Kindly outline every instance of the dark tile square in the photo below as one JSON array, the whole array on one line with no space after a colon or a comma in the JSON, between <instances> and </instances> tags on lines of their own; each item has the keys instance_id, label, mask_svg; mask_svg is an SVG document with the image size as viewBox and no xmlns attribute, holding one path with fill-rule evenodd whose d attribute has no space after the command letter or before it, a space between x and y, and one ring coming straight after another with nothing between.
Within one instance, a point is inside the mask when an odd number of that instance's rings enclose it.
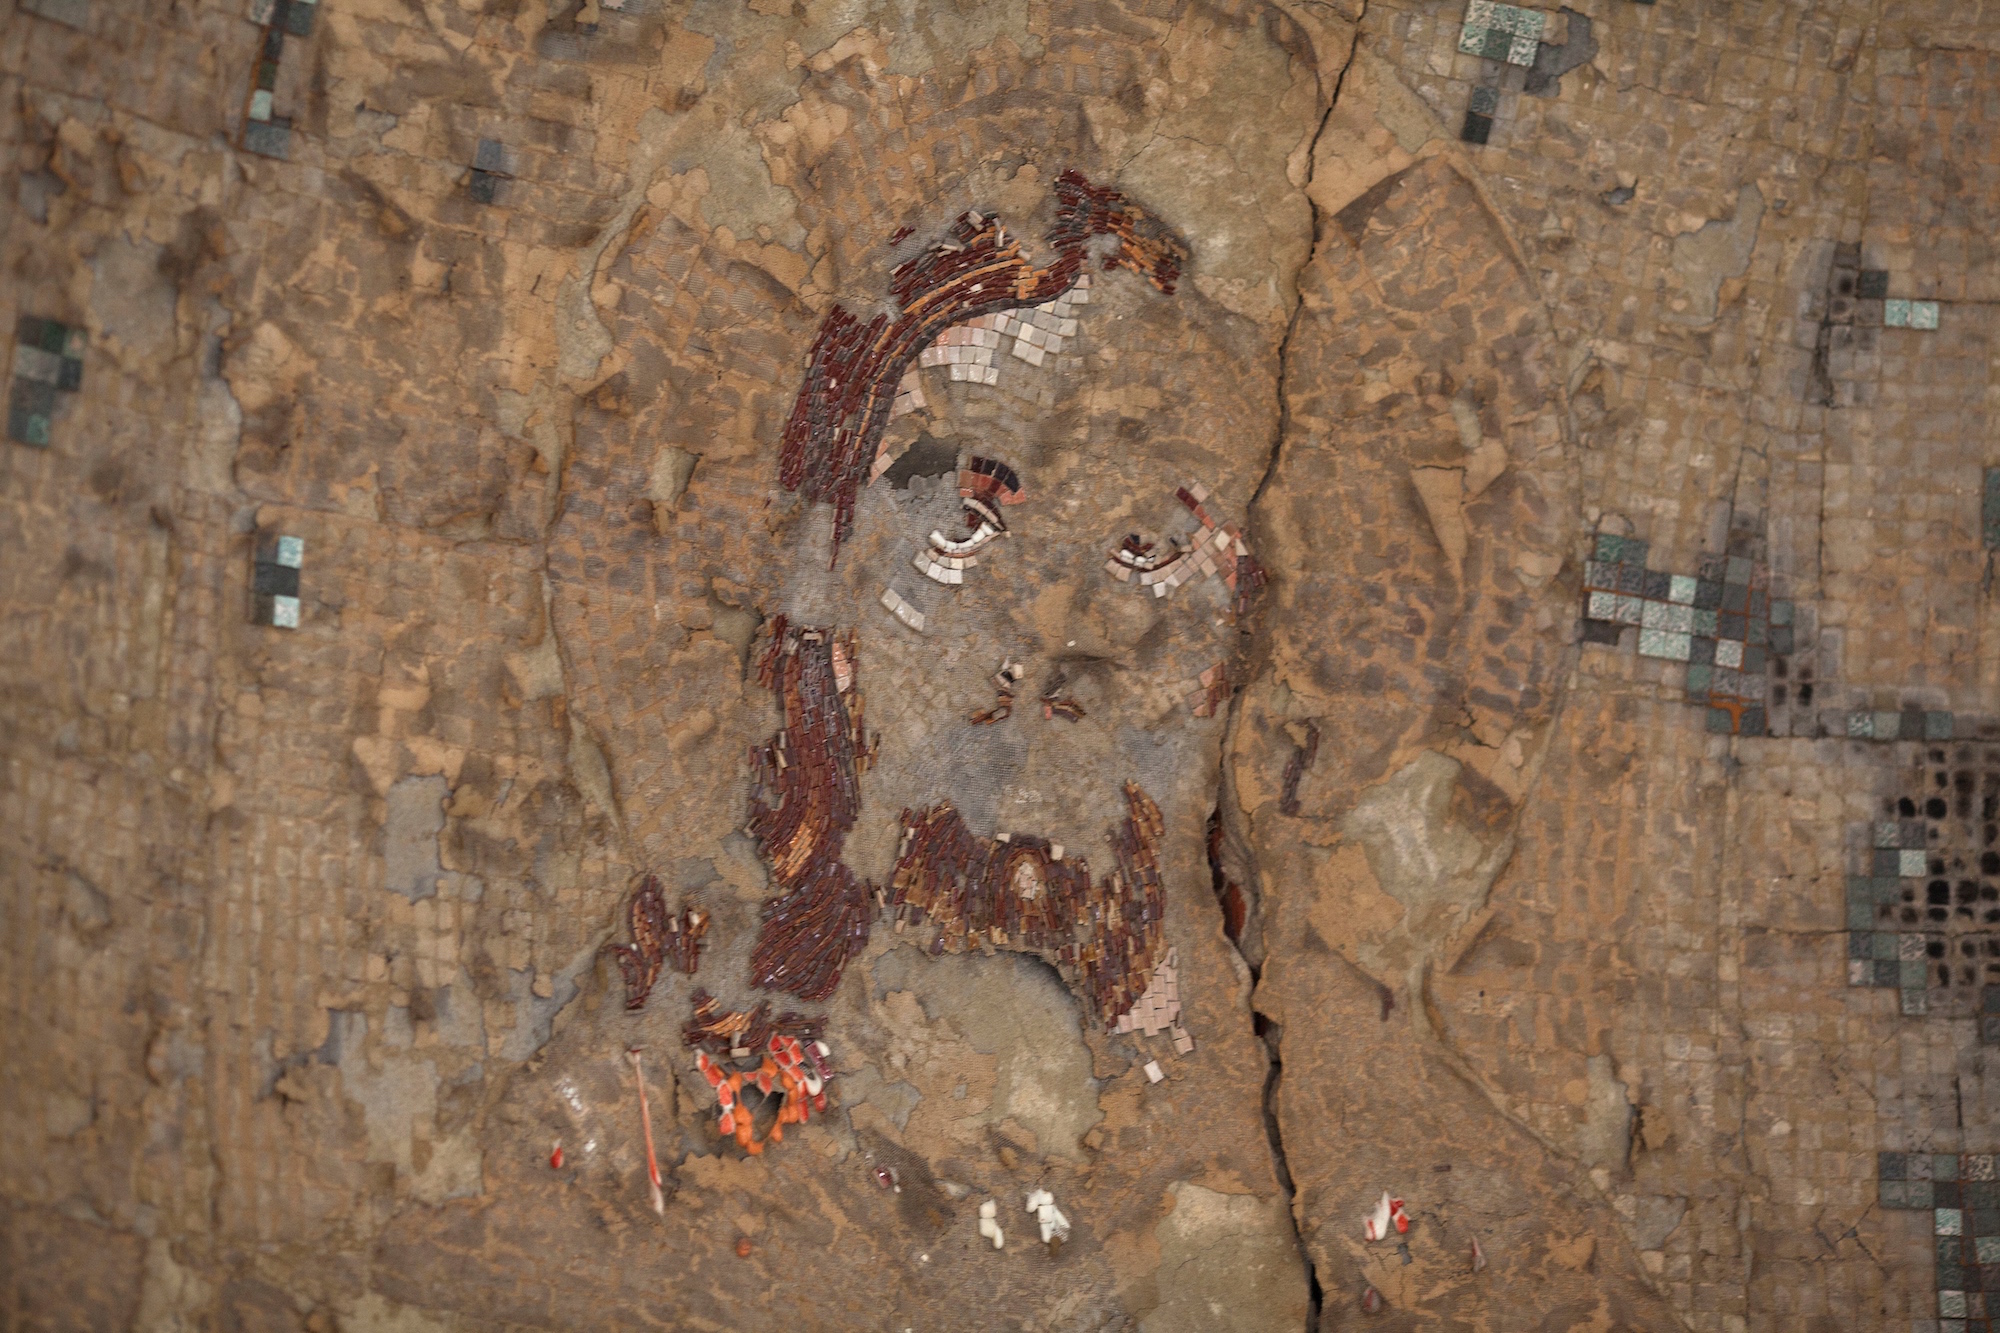
<instances>
[{"instance_id":1,"label":"dark tile square","mask_svg":"<svg viewBox=\"0 0 2000 1333\"><path fill-rule=\"evenodd\" d=\"M1720 584L1726 581L1727 558L1719 555L1712 555L1702 558L1698 570L1698 578Z\"/></svg>"},{"instance_id":2,"label":"dark tile square","mask_svg":"<svg viewBox=\"0 0 2000 1333\"><path fill-rule=\"evenodd\" d=\"M1482 54L1488 59L1505 60L1511 46L1513 34L1498 29L1488 30L1484 38Z\"/></svg>"},{"instance_id":3,"label":"dark tile square","mask_svg":"<svg viewBox=\"0 0 2000 1333\"><path fill-rule=\"evenodd\" d=\"M1723 585L1720 581L1704 577L1698 580L1694 605L1698 609L1715 610L1721 608Z\"/></svg>"},{"instance_id":4,"label":"dark tile square","mask_svg":"<svg viewBox=\"0 0 2000 1333\"><path fill-rule=\"evenodd\" d=\"M279 64L274 61L259 61L256 72L255 87L260 90L269 91L275 90L280 70Z\"/></svg>"},{"instance_id":5,"label":"dark tile square","mask_svg":"<svg viewBox=\"0 0 2000 1333\"><path fill-rule=\"evenodd\" d=\"M298 597L300 584L298 568L270 563L259 562L255 565L253 593Z\"/></svg>"},{"instance_id":6,"label":"dark tile square","mask_svg":"<svg viewBox=\"0 0 2000 1333\"><path fill-rule=\"evenodd\" d=\"M1982 1286L1982 1290L1989 1292L2000 1291L2000 1264L1979 1265Z\"/></svg>"},{"instance_id":7,"label":"dark tile square","mask_svg":"<svg viewBox=\"0 0 2000 1333\"><path fill-rule=\"evenodd\" d=\"M1752 617L1769 619L1769 599L1767 591L1760 587L1753 586L1750 593L1749 612Z\"/></svg>"},{"instance_id":8,"label":"dark tile square","mask_svg":"<svg viewBox=\"0 0 2000 1333\"><path fill-rule=\"evenodd\" d=\"M33 412L10 405L8 412L8 437L16 442L36 447L48 447L50 440L50 419L47 414Z\"/></svg>"},{"instance_id":9,"label":"dark tile square","mask_svg":"<svg viewBox=\"0 0 2000 1333\"><path fill-rule=\"evenodd\" d=\"M2000 1016L2000 985L1987 985L1982 988L1982 1013L1990 1015Z\"/></svg>"},{"instance_id":10,"label":"dark tile square","mask_svg":"<svg viewBox=\"0 0 2000 1333\"><path fill-rule=\"evenodd\" d=\"M1873 933L1866 930L1854 929L1849 932L1848 955L1851 960L1872 960L1874 947ZM1864 907L1872 914L1872 901L1859 904ZM1885 1174L1880 1177L1886 1179L1900 1179L1900 1176L1889 1176ZM1850 906L1856 905L1851 900Z\"/></svg>"},{"instance_id":11,"label":"dark tile square","mask_svg":"<svg viewBox=\"0 0 2000 1333\"><path fill-rule=\"evenodd\" d=\"M1581 638L1583 642L1615 646L1618 642L1621 628L1616 622L1585 619L1582 623L1582 631Z\"/></svg>"},{"instance_id":12,"label":"dark tile square","mask_svg":"<svg viewBox=\"0 0 2000 1333\"><path fill-rule=\"evenodd\" d=\"M1875 876L1896 876L1900 874L1900 851L1894 848L1884 849L1879 848L1874 851L1872 869Z\"/></svg>"},{"instance_id":13,"label":"dark tile square","mask_svg":"<svg viewBox=\"0 0 2000 1333\"><path fill-rule=\"evenodd\" d=\"M2000 1045L2000 1015L1986 1014L1980 1016L1980 1039L1983 1044Z\"/></svg>"},{"instance_id":14,"label":"dark tile square","mask_svg":"<svg viewBox=\"0 0 2000 1333\"><path fill-rule=\"evenodd\" d=\"M1953 1180L1934 1180L1933 1185L1933 1206L1940 1208L1961 1208L1961 1191L1960 1182Z\"/></svg>"},{"instance_id":15,"label":"dark tile square","mask_svg":"<svg viewBox=\"0 0 2000 1333\"><path fill-rule=\"evenodd\" d=\"M1476 145L1485 145L1489 142L1493 119L1490 115L1467 111L1461 131L1461 141Z\"/></svg>"},{"instance_id":16,"label":"dark tile square","mask_svg":"<svg viewBox=\"0 0 2000 1333\"><path fill-rule=\"evenodd\" d=\"M1643 595L1648 598L1663 601L1668 599L1671 589L1671 576L1670 572L1648 570L1645 574Z\"/></svg>"},{"instance_id":17,"label":"dark tile square","mask_svg":"<svg viewBox=\"0 0 2000 1333\"><path fill-rule=\"evenodd\" d=\"M1961 1183L1965 1207L1984 1212L2000 1210L2000 1182L1990 1181L1974 1181ZM1990 1231L1975 1231L1975 1235L2000 1235L2000 1227Z\"/></svg>"},{"instance_id":18,"label":"dark tile square","mask_svg":"<svg viewBox=\"0 0 2000 1333\"><path fill-rule=\"evenodd\" d=\"M17 377L12 382L9 407L46 416L53 411L56 401L56 387L46 382Z\"/></svg>"},{"instance_id":19,"label":"dark tile square","mask_svg":"<svg viewBox=\"0 0 2000 1333\"><path fill-rule=\"evenodd\" d=\"M1738 730L1739 734L1746 736L1764 736L1769 734L1769 726L1766 707L1761 704L1752 704L1743 710Z\"/></svg>"},{"instance_id":20,"label":"dark tile square","mask_svg":"<svg viewBox=\"0 0 2000 1333\"><path fill-rule=\"evenodd\" d=\"M2000 1235L2000 1210L1992 1207L1975 1207L1968 1198L1964 1206L1970 1209L1966 1230L1969 1236L1991 1236ZM1969 1194L1970 1185L1965 1187Z\"/></svg>"},{"instance_id":21,"label":"dark tile square","mask_svg":"<svg viewBox=\"0 0 2000 1333\"><path fill-rule=\"evenodd\" d=\"M1718 638L1740 640L1745 640L1747 633L1747 617L1742 613L1722 612L1718 618Z\"/></svg>"},{"instance_id":22,"label":"dark tile square","mask_svg":"<svg viewBox=\"0 0 2000 1333\"><path fill-rule=\"evenodd\" d=\"M291 0L288 4L280 0L281 7L284 11L282 26L288 35L301 38L310 37L316 12L318 7L316 3L306 3L302 0ZM279 21L274 10L274 22Z\"/></svg>"},{"instance_id":23,"label":"dark tile square","mask_svg":"<svg viewBox=\"0 0 2000 1333\"><path fill-rule=\"evenodd\" d=\"M1744 649L1742 670L1746 675L1762 673L1766 666L1767 650L1763 647L1751 641Z\"/></svg>"},{"instance_id":24,"label":"dark tile square","mask_svg":"<svg viewBox=\"0 0 2000 1333\"><path fill-rule=\"evenodd\" d=\"M262 59L276 63L282 56L285 31L276 25L267 28L261 50Z\"/></svg>"},{"instance_id":25,"label":"dark tile square","mask_svg":"<svg viewBox=\"0 0 2000 1333\"><path fill-rule=\"evenodd\" d=\"M1754 614L1748 614L1746 626L1746 642L1755 645L1764 645L1768 643L1769 627L1768 622ZM1754 669L1746 666L1746 670Z\"/></svg>"},{"instance_id":26,"label":"dark tile square","mask_svg":"<svg viewBox=\"0 0 2000 1333\"><path fill-rule=\"evenodd\" d=\"M1497 112L1499 103L1499 89L1492 87L1475 87L1470 94L1469 110L1474 113L1491 116Z\"/></svg>"},{"instance_id":27,"label":"dark tile square","mask_svg":"<svg viewBox=\"0 0 2000 1333\"><path fill-rule=\"evenodd\" d=\"M1624 564L1619 570L1620 591L1629 595L1643 596L1647 572L1642 565Z\"/></svg>"},{"instance_id":28,"label":"dark tile square","mask_svg":"<svg viewBox=\"0 0 2000 1333\"><path fill-rule=\"evenodd\" d=\"M1878 1179L1900 1181L1906 1178L1907 1164L1905 1153L1878 1152Z\"/></svg>"},{"instance_id":29,"label":"dark tile square","mask_svg":"<svg viewBox=\"0 0 2000 1333\"><path fill-rule=\"evenodd\" d=\"M1880 987L1897 987L1900 979L1900 964L1894 960L1877 960L1875 964L1875 986Z\"/></svg>"},{"instance_id":30,"label":"dark tile square","mask_svg":"<svg viewBox=\"0 0 2000 1333\"><path fill-rule=\"evenodd\" d=\"M1863 298L1872 299L1886 298L1887 294L1889 273L1885 270L1875 269L1862 269L1856 283L1856 295Z\"/></svg>"},{"instance_id":31,"label":"dark tile square","mask_svg":"<svg viewBox=\"0 0 2000 1333\"><path fill-rule=\"evenodd\" d=\"M1956 1154L1933 1153L1931 1157L1932 1181L1937 1182L1958 1182L1960 1157ZM1950 1204L1941 1203L1936 1206L1945 1207L1957 1206L1955 1202Z\"/></svg>"},{"instance_id":32,"label":"dark tile square","mask_svg":"<svg viewBox=\"0 0 2000 1333\"><path fill-rule=\"evenodd\" d=\"M1792 625L1770 625L1768 635L1770 648L1773 653L1782 656L1791 654L1794 650L1794 631Z\"/></svg>"},{"instance_id":33,"label":"dark tile square","mask_svg":"<svg viewBox=\"0 0 2000 1333\"><path fill-rule=\"evenodd\" d=\"M1721 708L1709 708L1705 721L1706 731L1710 734L1726 735L1733 734L1735 730L1735 718L1729 710Z\"/></svg>"},{"instance_id":34,"label":"dark tile square","mask_svg":"<svg viewBox=\"0 0 2000 1333\"><path fill-rule=\"evenodd\" d=\"M485 171L475 169L472 173L468 188L471 196L476 202L489 205L495 203L502 177Z\"/></svg>"},{"instance_id":35,"label":"dark tile square","mask_svg":"<svg viewBox=\"0 0 2000 1333\"><path fill-rule=\"evenodd\" d=\"M1643 567L1647 561L1650 547L1648 542L1628 537L1624 543L1623 563Z\"/></svg>"},{"instance_id":36,"label":"dark tile square","mask_svg":"<svg viewBox=\"0 0 2000 1333\"><path fill-rule=\"evenodd\" d=\"M1715 657L1716 639L1708 637L1698 636L1691 639L1690 664L1713 664Z\"/></svg>"},{"instance_id":37,"label":"dark tile square","mask_svg":"<svg viewBox=\"0 0 2000 1333\"><path fill-rule=\"evenodd\" d=\"M42 346L43 326L51 322L37 316L22 315L17 318L16 339L21 344L38 348ZM1989 490L1991 480L1996 474L2000 474L2000 469L1989 469Z\"/></svg>"},{"instance_id":38,"label":"dark tile square","mask_svg":"<svg viewBox=\"0 0 2000 1333\"><path fill-rule=\"evenodd\" d=\"M59 355L64 351L69 331L67 326L53 320L40 320L39 345L42 350Z\"/></svg>"},{"instance_id":39,"label":"dark tile square","mask_svg":"<svg viewBox=\"0 0 2000 1333\"><path fill-rule=\"evenodd\" d=\"M291 131L289 124L274 120L269 122L251 121L245 124L243 136L243 147L247 151L275 159L284 160L289 158L289 142Z\"/></svg>"},{"instance_id":40,"label":"dark tile square","mask_svg":"<svg viewBox=\"0 0 2000 1333\"><path fill-rule=\"evenodd\" d=\"M477 143L473 165L476 169L495 174L510 174L507 169L505 148L498 140L482 139Z\"/></svg>"},{"instance_id":41,"label":"dark tile square","mask_svg":"<svg viewBox=\"0 0 2000 1333\"><path fill-rule=\"evenodd\" d=\"M1747 612L1750 591L1747 585L1736 583L1729 583L1724 585L1721 604L1721 610L1732 612Z\"/></svg>"},{"instance_id":42,"label":"dark tile square","mask_svg":"<svg viewBox=\"0 0 2000 1333\"><path fill-rule=\"evenodd\" d=\"M1924 715L1924 739L1929 740L1951 740L1954 733L1954 717L1949 711L1927 711Z\"/></svg>"},{"instance_id":43,"label":"dark tile square","mask_svg":"<svg viewBox=\"0 0 2000 1333\"><path fill-rule=\"evenodd\" d=\"M1900 716L1899 739L1910 740L1920 740L1924 738L1924 713L1920 710L1904 710Z\"/></svg>"}]
</instances>

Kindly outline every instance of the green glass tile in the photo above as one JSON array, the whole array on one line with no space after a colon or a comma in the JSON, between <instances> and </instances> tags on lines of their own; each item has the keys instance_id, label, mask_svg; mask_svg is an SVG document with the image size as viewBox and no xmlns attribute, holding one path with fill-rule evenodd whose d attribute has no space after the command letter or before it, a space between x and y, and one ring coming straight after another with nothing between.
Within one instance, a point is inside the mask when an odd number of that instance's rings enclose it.
<instances>
[{"instance_id":1,"label":"green glass tile","mask_svg":"<svg viewBox=\"0 0 2000 1333\"><path fill-rule=\"evenodd\" d=\"M20 443L36 447L47 447L50 442L50 420L48 415L10 408L8 415L8 433L10 438Z\"/></svg>"}]
</instances>

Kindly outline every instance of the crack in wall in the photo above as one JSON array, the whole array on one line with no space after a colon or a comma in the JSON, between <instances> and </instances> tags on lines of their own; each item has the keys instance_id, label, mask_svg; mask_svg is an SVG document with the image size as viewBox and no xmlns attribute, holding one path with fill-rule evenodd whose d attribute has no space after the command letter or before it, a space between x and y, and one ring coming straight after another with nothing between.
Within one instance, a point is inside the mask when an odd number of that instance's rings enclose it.
<instances>
[{"instance_id":1,"label":"crack in wall","mask_svg":"<svg viewBox=\"0 0 2000 1333\"><path fill-rule=\"evenodd\" d=\"M1285 1193L1286 1213L1309 1285L1305 1333L1319 1329L1325 1296L1316 1265L1299 1223L1296 1188L1276 1104L1283 1073L1282 1028L1256 1012L1252 1006L1253 1031L1266 1048L1268 1063L1262 1098L1262 1114L1275 1175ZM1279 410L1266 466L1246 507L1246 528L1254 519L1282 461L1284 440L1292 424L1289 389L1291 354L1306 304L1294 281L1294 306L1277 350L1278 372L1276 390ZM1302 276L1319 257L1327 216L1310 195L1311 171L1317 150L1337 107L1347 77L1358 55L1369 2L1363 0L1355 15L1352 39L1307 150L1307 179L1302 185L1311 211L1312 244L1299 271ZM1253 996L1263 968L1244 954L1239 937L1253 926L1261 939L1262 902L1254 899L1243 909L1251 922L1238 921L1229 938L1248 968ZM1241 722L1243 695L1239 692L1231 704L1222 744L1225 767ZM1229 906L1222 901L1226 881L1215 839L1209 840L1209 860L1219 908L1228 920ZM1250 632L1252 670L1247 674L1254 679L1257 660L1267 648L1261 612ZM1218 775L1218 801L1212 818L1219 829L1225 824L1223 793L1229 786L1225 772ZM1246 858L1254 856L1246 842L1241 851ZM1252 864L1249 882L1258 882Z\"/></svg>"}]
</instances>

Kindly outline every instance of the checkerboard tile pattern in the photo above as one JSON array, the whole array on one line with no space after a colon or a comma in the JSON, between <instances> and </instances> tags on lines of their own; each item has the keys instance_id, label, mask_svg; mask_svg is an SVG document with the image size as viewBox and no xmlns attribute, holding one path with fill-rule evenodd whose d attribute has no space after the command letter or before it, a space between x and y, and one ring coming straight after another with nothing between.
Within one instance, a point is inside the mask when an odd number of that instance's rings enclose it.
<instances>
[{"instance_id":1,"label":"checkerboard tile pattern","mask_svg":"<svg viewBox=\"0 0 2000 1333\"><path fill-rule=\"evenodd\" d=\"M304 546L303 538L289 535L266 535L258 541L253 572L253 623L288 629L298 629L301 619L300 581Z\"/></svg>"},{"instance_id":2,"label":"checkerboard tile pattern","mask_svg":"<svg viewBox=\"0 0 2000 1333\"><path fill-rule=\"evenodd\" d=\"M1532 66L1545 26L1545 15L1537 11L1488 0L1469 0L1458 47L1461 52L1520 66Z\"/></svg>"},{"instance_id":3,"label":"checkerboard tile pattern","mask_svg":"<svg viewBox=\"0 0 2000 1333\"><path fill-rule=\"evenodd\" d=\"M83 330L44 318L23 315L18 322L12 365L12 381L8 411L8 437L16 442L46 448L51 442L52 418L61 396L80 390L86 336Z\"/></svg>"},{"instance_id":4,"label":"checkerboard tile pattern","mask_svg":"<svg viewBox=\"0 0 2000 1333\"><path fill-rule=\"evenodd\" d=\"M1878 1153L1878 1197L1882 1208L1929 1212L1932 1222L1937 1298L1937 1321L1921 1318L1912 1322L1912 1333L1919 1329L1941 1333L1992 1333L2000 1308L1988 1312L1989 1293L2000 1294L2000 1182L1996 1182L1996 1160L1991 1154Z\"/></svg>"},{"instance_id":5,"label":"checkerboard tile pattern","mask_svg":"<svg viewBox=\"0 0 2000 1333\"><path fill-rule=\"evenodd\" d=\"M1719 734L1767 735L1767 702L1773 661L1794 651L1794 607L1789 600L1771 598L1766 567L1746 553L1706 558L1697 574L1687 575L1647 569L1648 544L1635 538L1599 533L1585 571L1584 637L1587 642L1616 644L1623 626L1638 626L1638 652L1643 656L1687 663L1687 701L1707 709L1706 726Z\"/></svg>"}]
</instances>

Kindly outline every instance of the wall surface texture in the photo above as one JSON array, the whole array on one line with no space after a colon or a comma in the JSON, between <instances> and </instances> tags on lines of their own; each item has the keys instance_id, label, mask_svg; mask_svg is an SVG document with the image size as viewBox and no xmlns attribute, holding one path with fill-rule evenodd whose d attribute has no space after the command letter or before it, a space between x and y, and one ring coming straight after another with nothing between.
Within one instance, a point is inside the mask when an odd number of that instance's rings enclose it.
<instances>
[{"instance_id":1,"label":"wall surface texture","mask_svg":"<svg viewBox=\"0 0 2000 1333\"><path fill-rule=\"evenodd\" d=\"M0 332L11 331L0 548L0 1330L969 1329L1988 1333L1999 1325L2000 857L2000 1L1584 0L1547 9L1447 0L0 0Z\"/></svg>"}]
</instances>

